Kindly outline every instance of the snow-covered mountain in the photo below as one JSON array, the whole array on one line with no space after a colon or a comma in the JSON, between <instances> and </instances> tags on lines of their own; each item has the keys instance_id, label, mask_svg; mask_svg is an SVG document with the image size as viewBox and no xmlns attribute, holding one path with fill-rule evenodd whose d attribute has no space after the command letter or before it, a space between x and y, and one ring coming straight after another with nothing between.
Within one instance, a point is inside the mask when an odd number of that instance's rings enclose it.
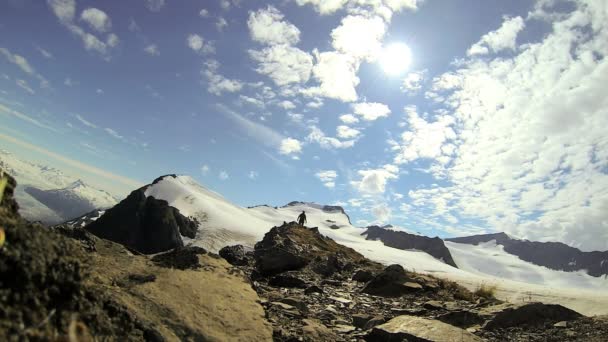
<instances>
[{"instance_id":1,"label":"snow-covered mountain","mask_svg":"<svg viewBox=\"0 0 608 342\"><path fill-rule=\"evenodd\" d=\"M117 200L110 194L85 183L81 180L66 174L58 169L45 165L34 163L18 158L13 154L0 149L0 168L14 177L18 183L15 193L15 197L20 207L19 212L23 217L31 221L39 221L45 224L55 224L78 217L94 209L107 208L116 204Z\"/></svg>"},{"instance_id":2,"label":"snow-covered mountain","mask_svg":"<svg viewBox=\"0 0 608 342\"><path fill-rule=\"evenodd\" d=\"M158 178L154 182L135 191L139 200L126 205L125 200L102 216L119 211L124 213L135 208L141 212L135 216L145 220L140 214L148 212L149 199L153 197L152 206L168 214L169 221L173 222L181 243L199 246L215 252L225 246L239 244L252 247L274 226L295 220L302 211L306 211L308 227L318 227L320 233L343 245L354 249L369 259L386 264L399 264L408 269L454 280L472 289L483 283L498 285L498 296L513 301L534 299L565 305L586 314L608 313L608 294L605 290L608 280L588 275L584 271L568 272L553 270L527 262L504 251L503 247L491 242L477 246L452 242L445 243L458 268L451 266L423 251L414 249L406 250L389 247L379 240L366 240L366 228L353 227L342 208L303 202L294 202L282 207L273 207L265 205L246 208L235 205L217 193L202 186L190 177L170 175ZM151 239L158 240L159 236L136 236L145 233L146 226L142 225L137 232L119 232L128 241ZM196 234L185 234L181 223L186 217L196 223ZM95 229L113 229L114 225L98 225ZM178 214L167 211L166 206L177 208ZM129 224L120 229L129 229ZM93 220L98 215L90 215Z\"/></svg>"}]
</instances>

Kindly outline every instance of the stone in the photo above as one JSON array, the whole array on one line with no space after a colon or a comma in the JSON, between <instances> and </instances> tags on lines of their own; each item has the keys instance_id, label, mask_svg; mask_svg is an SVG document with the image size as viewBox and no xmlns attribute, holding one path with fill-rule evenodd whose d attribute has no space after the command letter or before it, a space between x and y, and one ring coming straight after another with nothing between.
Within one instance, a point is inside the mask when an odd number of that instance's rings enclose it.
<instances>
[{"instance_id":1,"label":"stone","mask_svg":"<svg viewBox=\"0 0 608 342\"><path fill-rule=\"evenodd\" d=\"M269 280L269 285L275 287L296 288L300 288L305 289L307 286L306 282L294 276L288 275L276 275Z\"/></svg>"},{"instance_id":2,"label":"stone","mask_svg":"<svg viewBox=\"0 0 608 342\"><path fill-rule=\"evenodd\" d=\"M559 322L558 322L553 325L554 327L563 328L567 328L568 326L568 322L566 321L561 321Z\"/></svg>"},{"instance_id":3,"label":"stone","mask_svg":"<svg viewBox=\"0 0 608 342\"><path fill-rule=\"evenodd\" d=\"M239 266L245 266L249 264L249 259L247 256L245 249L242 245L235 245L233 246L228 246L224 247L219 251L219 255L232 265Z\"/></svg>"},{"instance_id":4,"label":"stone","mask_svg":"<svg viewBox=\"0 0 608 342\"><path fill-rule=\"evenodd\" d=\"M367 282L373 279L373 277L374 277L372 272L367 270L357 270L353 276L352 275L352 280L358 282Z\"/></svg>"},{"instance_id":5,"label":"stone","mask_svg":"<svg viewBox=\"0 0 608 342\"><path fill-rule=\"evenodd\" d=\"M278 300L278 302L290 305L294 307L303 312L305 312L308 310L305 302L298 298L292 297L286 297L288 298L283 298Z\"/></svg>"},{"instance_id":6,"label":"stone","mask_svg":"<svg viewBox=\"0 0 608 342\"><path fill-rule=\"evenodd\" d=\"M373 295L384 297L399 297L406 294L416 292L422 290L422 286L419 284L412 281L406 274L402 266L394 264L389 266L365 285L365 287L360 291Z\"/></svg>"},{"instance_id":7,"label":"stone","mask_svg":"<svg viewBox=\"0 0 608 342\"><path fill-rule=\"evenodd\" d=\"M353 301L352 300L344 298L339 297L329 296L329 300L330 299L343 304L349 304Z\"/></svg>"},{"instance_id":8,"label":"stone","mask_svg":"<svg viewBox=\"0 0 608 342\"><path fill-rule=\"evenodd\" d=\"M353 326L348 325L338 324L332 329L335 331L341 334L347 334L356 330L357 329Z\"/></svg>"},{"instance_id":9,"label":"stone","mask_svg":"<svg viewBox=\"0 0 608 342\"><path fill-rule=\"evenodd\" d=\"M425 303L424 302L423 306L425 309L432 310L440 310L444 309L444 307L442 303L438 301L429 301Z\"/></svg>"},{"instance_id":10,"label":"stone","mask_svg":"<svg viewBox=\"0 0 608 342\"><path fill-rule=\"evenodd\" d=\"M485 319L476 312L463 310L456 311L451 311L436 317L440 321L459 327L463 328L468 327L475 325L482 324Z\"/></svg>"},{"instance_id":11,"label":"stone","mask_svg":"<svg viewBox=\"0 0 608 342\"><path fill-rule=\"evenodd\" d=\"M413 316L404 316L396 317L381 325L374 327L365 337L365 341L381 342L388 341L418 341L467 342L480 342L484 340L464 330L439 321Z\"/></svg>"},{"instance_id":12,"label":"stone","mask_svg":"<svg viewBox=\"0 0 608 342\"><path fill-rule=\"evenodd\" d=\"M372 319L372 315L362 314L356 314L352 315L352 324L356 327L362 329L363 329L367 322Z\"/></svg>"},{"instance_id":13,"label":"stone","mask_svg":"<svg viewBox=\"0 0 608 342\"><path fill-rule=\"evenodd\" d=\"M315 319L303 319L302 321L304 325L302 328L302 334L306 341L336 341L340 340L337 334L328 328L319 321Z\"/></svg>"},{"instance_id":14,"label":"stone","mask_svg":"<svg viewBox=\"0 0 608 342\"><path fill-rule=\"evenodd\" d=\"M364 325L363 330L368 330L373 328L378 325L380 325L386 322L386 319L382 316L376 316L371 319Z\"/></svg>"},{"instance_id":15,"label":"stone","mask_svg":"<svg viewBox=\"0 0 608 342\"><path fill-rule=\"evenodd\" d=\"M322 294L323 292L322 288L319 287L315 285L313 285L309 287L303 292L308 295L315 293Z\"/></svg>"},{"instance_id":16,"label":"stone","mask_svg":"<svg viewBox=\"0 0 608 342\"><path fill-rule=\"evenodd\" d=\"M158 254L151 258L154 263L160 267L173 268L184 270L189 269L196 269L201 267L198 255L207 254L206 250L200 247L188 246L190 247L182 247L176 248L166 253Z\"/></svg>"},{"instance_id":17,"label":"stone","mask_svg":"<svg viewBox=\"0 0 608 342\"><path fill-rule=\"evenodd\" d=\"M557 304L529 303L509 306L500 306L498 312L493 312L494 317L484 324L484 329L490 330L506 328L523 325L528 326L538 326L547 323L554 323L562 321L570 321L583 316L577 312ZM487 310L493 310L490 306Z\"/></svg>"}]
</instances>

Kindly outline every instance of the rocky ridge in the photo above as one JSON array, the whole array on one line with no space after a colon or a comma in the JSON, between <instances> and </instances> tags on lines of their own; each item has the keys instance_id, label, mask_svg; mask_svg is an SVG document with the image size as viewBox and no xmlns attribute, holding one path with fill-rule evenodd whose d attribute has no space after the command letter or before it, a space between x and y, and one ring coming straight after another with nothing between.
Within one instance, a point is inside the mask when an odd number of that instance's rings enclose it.
<instances>
[{"instance_id":1,"label":"rocky ridge","mask_svg":"<svg viewBox=\"0 0 608 342\"><path fill-rule=\"evenodd\" d=\"M578 249L559 242L542 242L514 239L504 233L497 233L493 234L488 234L446 239L446 241L476 245L495 240L496 244L504 246L504 250L509 253L517 256L522 260L552 269L573 272L571 271L585 270L589 275L597 277L608 274L608 251L599 252L601 251L584 252Z\"/></svg>"},{"instance_id":2,"label":"rocky ridge","mask_svg":"<svg viewBox=\"0 0 608 342\"><path fill-rule=\"evenodd\" d=\"M425 275L410 272L397 265L384 266L366 259L354 250L340 245L320 234L317 229L303 227L292 222L271 229L252 251L240 246L229 246L220 250L220 255L248 275L266 311L266 315L274 330L274 341L500 341L504 341L504 335L515 341L575 341L583 338L590 341L601 341L608 325L599 319L586 318L573 311L558 305L547 305L540 303L504 303L492 298L481 298L455 283ZM599 331L591 332L589 326L594 326Z\"/></svg>"},{"instance_id":3,"label":"rocky ridge","mask_svg":"<svg viewBox=\"0 0 608 342\"><path fill-rule=\"evenodd\" d=\"M413 249L423 251L453 267L457 267L450 252L440 237L430 238L425 236L410 234L404 231L396 231L377 226L368 226L365 232L360 235L365 235L367 240L380 240L387 246L399 249L408 250L412 250Z\"/></svg>"}]
</instances>

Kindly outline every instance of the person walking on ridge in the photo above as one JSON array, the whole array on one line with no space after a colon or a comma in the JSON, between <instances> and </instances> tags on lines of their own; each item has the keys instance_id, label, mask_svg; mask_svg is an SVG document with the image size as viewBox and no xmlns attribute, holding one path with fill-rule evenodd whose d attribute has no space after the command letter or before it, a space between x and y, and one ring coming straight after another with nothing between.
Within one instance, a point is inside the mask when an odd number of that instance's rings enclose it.
<instances>
[{"instance_id":1,"label":"person walking on ridge","mask_svg":"<svg viewBox=\"0 0 608 342\"><path fill-rule=\"evenodd\" d=\"M303 212L298 216L297 220L299 225L304 226L304 222L305 224L307 220L306 218L305 211L301 211Z\"/></svg>"}]
</instances>

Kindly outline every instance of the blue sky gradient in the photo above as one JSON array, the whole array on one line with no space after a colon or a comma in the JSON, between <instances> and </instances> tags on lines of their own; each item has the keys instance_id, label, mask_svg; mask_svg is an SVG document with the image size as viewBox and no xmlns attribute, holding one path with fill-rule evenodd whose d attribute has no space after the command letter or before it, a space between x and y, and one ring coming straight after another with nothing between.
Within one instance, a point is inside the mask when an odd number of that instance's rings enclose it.
<instances>
[{"instance_id":1,"label":"blue sky gradient","mask_svg":"<svg viewBox=\"0 0 608 342\"><path fill-rule=\"evenodd\" d=\"M329 10L319 0L299 0L274 2L225 0L209 1L143 0L131 1L11 0L0 3L0 139L3 147L24 156L49 163L62 163L48 153L32 149L32 145L121 177L121 181L85 171L82 176L97 185L122 195L164 173L190 174L201 183L240 205L270 204L279 205L295 200L344 205L357 224L390 223L429 235L452 236L503 230L520 237L563 241L588 249L608 249L607 242L595 242L594 234L606 234L607 193L605 140L599 133L579 134L608 121L598 90L605 65L606 6L600 1L487 1L345 0ZM396 42L408 45L413 58L404 74L387 75L378 62L383 50L356 52L377 43L380 48ZM341 63L322 69L324 52L345 57ZM382 32L376 37L351 37L353 30L373 31L373 23ZM354 71L350 74L331 74L347 60ZM350 19L359 20L340 37L334 33ZM271 61L263 49L292 54ZM354 79L355 98L340 86ZM382 106L358 110L357 105L373 103ZM323 88L323 82L335 82L338 86ZM587 159L589 148L600 152ZM586 91L571 93L576 86ZM273 23L257 21L262 16Z\"/></svg>"}]
</instances>

